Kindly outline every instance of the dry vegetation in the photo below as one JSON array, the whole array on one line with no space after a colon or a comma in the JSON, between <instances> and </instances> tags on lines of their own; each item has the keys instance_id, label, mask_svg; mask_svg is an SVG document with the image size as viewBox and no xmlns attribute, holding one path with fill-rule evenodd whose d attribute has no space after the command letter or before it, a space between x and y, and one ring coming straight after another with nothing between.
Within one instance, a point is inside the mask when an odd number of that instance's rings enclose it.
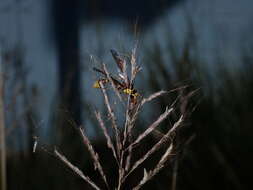
<instances>
[{"instance_id":1,"label":"dry vegetation","mask_svg":"<svg viewBox=\"0 0 253 190\"><path fill-rule=\"evenodd\" d=\"M110 150L116 164L118 172L117 177L117 182L116 186L109 183L108 177L102 166L99 156L91 142L85 133L83 127L77 127L83 142L91 156L95 170L97 170L107 189L124 189L124 184L129 176L137 169L142 168L143 176L137 184L133 184L132 189L136 190L140 188L149 181L164 168L166 164L175 154L174 141L175 133L178 129L183 124L185 117L183 113L177 116L177 118L170 129L165 133L160 133L158 130L158 126L172 114L175 114L174 104L175 102L168 106L165 110L154 122L138 135L134 135L137 120L140 112L145 104L163 95L169 95L168 91L160 91L145 98L140 95L134 87L135 77L141 69L136 62L136 48L134 48L129 59L129 60L118 54L115 50L111 50L112 55L118 67L118 75L112 75L108 70L105 64L101 63L101 69L93 68L104 76L95 82L94 87L101 89L104 98L104 102L107 109L108 117L110 121L109 129L99 111L95 111L96 118L107 142L107 146ZM80 169L73 164L61 153L55 147L54 155L75 173L95 189L103 189L97 185L90 177L85 175ZM121 105L123 105L125 111L123 127L120 125L118 121L119 120L114 112L114 107L115 105L110 102L109 93L110 88L105 88L106 85L111 86ZM149 150L136 160L132 159L136 157L134 149L140 146L146 138L153 134L159 134L159 138L157 141ZM166 146L165 150L161 155L157 163L150 169L144 168L142 164L156 153L162 146ZM110 134L109 130L113 131L112 135Z\"/></svg>"}]
</instances>

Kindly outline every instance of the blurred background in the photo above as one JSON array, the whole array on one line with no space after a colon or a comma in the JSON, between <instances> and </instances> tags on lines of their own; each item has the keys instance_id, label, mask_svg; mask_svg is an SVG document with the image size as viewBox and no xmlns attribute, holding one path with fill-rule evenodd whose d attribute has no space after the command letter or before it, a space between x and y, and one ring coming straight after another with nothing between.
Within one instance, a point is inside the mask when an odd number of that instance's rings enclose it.
<instances>
[{"instance_id":1,"label":"blurred background","mask_svg":"<svg viewBox=\"0 0 253 190\"><path fill-rule=\"evenodd\" d=\"M116 67L110 55L110 49L115 49L124 54L131 52L138 40L137 61L143 70L136 80L136 87L144 97L161 89L170 90L183 85L188 85L193 89L200 89L194 98L190 100L193 105L197 105L181 135L183 139L194 137L178 154L176 160L170 162L163 172L146 185L143 189L204 190L218 189L229 190L252 189L253 152L253 116L253 41L252 37L253 25L253 2L249 0L143 0L136 1L97 0L0 0L0 48L1 96L0 104L1 184L3 190L6 183L9 190L37 189L89 189L88 185L70 171L50 154L40 150L33 153L34 138L37 137L38 142L47 146L49 150L56 145L70 160L93 179L97 179L87 152L73 126L83 125L98 151L112 181L114 172L106 148L106 144L98 127L94 114L95 109L105 110L100 92L91 87L97 75L92 71L92 67L103 61L111 71ZM140 128L153 121L166 105L172 102L177 95L175 91L170 98L163 98L148 107L139 119Z\"/></svg>"}]
</instances>

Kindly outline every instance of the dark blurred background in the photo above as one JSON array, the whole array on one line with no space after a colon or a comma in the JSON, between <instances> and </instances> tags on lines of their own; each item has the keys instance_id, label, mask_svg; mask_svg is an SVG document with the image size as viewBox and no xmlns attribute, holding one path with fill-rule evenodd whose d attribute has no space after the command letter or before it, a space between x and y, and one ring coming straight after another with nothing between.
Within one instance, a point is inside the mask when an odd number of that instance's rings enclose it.
<instances>
[{"instance_id":1,"label":"dark blurred background","mask_svg":"<svg viewBox=\"0 0 253 190\"><path fill-rule=\"evenodd\" d=\"M34 137L50 151L55 145L76 165L94 180L98 180L87 152L74 128L80 125L84 126L96 148L112 181L115 167L111 165L111 156L106 150L106 143L102 137L93 113L96 108L105 111L100 92L91 88L96 76L91 68L102 60L110 69L114 66L109 49L116 49L121 53L129 53L138 40L138 62L143 69L136 82L136 87L144 96L162 89L169 90L184 85L189 85L191 89L199 89L194 98L190 100L192 105L197 105L181 134L182 139L194 138L179 150L176 158L169 163L165 170L142 189L202 190L223 189L229 190L252 189L253 151L252 133L253 111L253 42L252 38L253 24L253 2L249 0L141 0L137 1L97 0L36 0L0 0L0 81L4 84L0 91L1 95L0 105L1 177L0 182L2 190L6 181L7 189L19 190L28 189L89 189L88 185L47 152L39 149L33 154ZM146 126L162 112L165 105L171 103L177 95L176 91L170 98L161 98L145 110L138 122L140 126ZM175 183L175 172L177 176Z\"/></svg>"}]
</instances>

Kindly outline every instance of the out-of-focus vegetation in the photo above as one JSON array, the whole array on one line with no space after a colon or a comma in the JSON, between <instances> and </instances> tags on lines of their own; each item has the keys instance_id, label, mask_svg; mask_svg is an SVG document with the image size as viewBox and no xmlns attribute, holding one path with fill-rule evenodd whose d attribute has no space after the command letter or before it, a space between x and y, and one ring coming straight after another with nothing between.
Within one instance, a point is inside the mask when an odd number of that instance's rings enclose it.
<instances>
[{"instance_id":1,"label":"out-of-focus vegetation","mask_svg":"<svg viewBox=\"0 0 253 190\"><path fill-rule=\"evenodd\" d=\"M176 79L169 80L171 75L167 72L164 64L161 60L161 55L158 47L148 54L150 57L146 60L146 64L151 59L149 66L151 74L155 69L160 70L154 72L161 73L159 81L156 77L149 78L153 89L155 89L160 86L169 88L172 85L182 81L186 81L195 86L201 88L201 96L196 101L201 100L192 116L189 129L192 133L196 134L195 138L183 152L179 163L178 172L178 189L250 189L251 185L250 180L250 172L252 168L250 161L252 157L251 151L253 144L251 141L251 130L252 117L250 116L252 112L252 79L253 60L249 52L242 52L241 62L238 70L233 70L229 64L221 61L216 66L215 71L203 69L203 61L190 56L191 47L186 45L180 57L172 61L174 65L173 69L177 70ZM155 64L159 65L158 69Z\"/></svg>"}]
</instances>

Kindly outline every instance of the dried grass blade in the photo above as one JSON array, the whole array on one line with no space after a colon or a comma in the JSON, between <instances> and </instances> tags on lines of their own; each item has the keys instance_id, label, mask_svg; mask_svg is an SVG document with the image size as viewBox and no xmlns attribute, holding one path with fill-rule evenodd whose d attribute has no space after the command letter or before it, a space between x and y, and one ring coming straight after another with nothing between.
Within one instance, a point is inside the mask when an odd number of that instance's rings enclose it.
<instances>
[{"instance_id":1,"label":"dried grass blade","mask_svg":"<svg viewBox=\"0 0 253 190\"><path fill-rule=\"evenodd\" d=\"M126 171L128 171L130 168L132 156L132 153L133 147L129 147L128 151L128 155L126 159L125 170Z\"/></svg>"},{"instance_id":2,"label":"dried grass blade","mask_svg":"<svg viewBox=\"0 0 253 190\"><path fill-rule=\"evenodd\" d=\"M158 164L158 168L160 165L164 165L165 162L169 159L172 154L173 156L172 152L173 148L173 144L172 142L160 160ZM154 172L156 169L155 167Z\"/></svg>"},{"instance_id":3,"label":"dried grass blade","mask_svg":"<svg viewBox=\"0 0 253 190\"><path fill-rule=\"evenodd\" d=\"M162 90L160 91L159 91L153 94L148 97L143 99L141 102L141 106L150 101L152 101L152 100L165 94L169 92Z\"/></svg>"},{"instance_id":4,"label":"dried grass blade","mask_svg":"<svg viewBox=\"0 0 253 190\"><path fill-rule=\"evenodd\" d=\"M153 100L154 99L163 95L166 94L177 91L184 89L188 87L188 85L187 85L177 88L167 91L162 90L154 93L155 94L152 94L148 97L143 99L141 103L141 107L142 106L146 103Z\"/></svg>"},{"instance_id":5,"label":"dried grass blade","mask_svg":"<svg viewBox=\"0 0 253 190\"><path fill-rule=\"evenodd\" d=\"M130 143L132 143L132 135L131 130L133 127L133 123L134 123L130 115L131 110L130 105L131 104L130 101L130 96L128 96L128 99L126 112L125 116L126 114L126 119L124 127L124 133L123 146L125 146L127 142ZM130 166L130 163L132 155L132 148L131 146L128 150L128 153L125 164L125 171L128 171ZM123 155L125 152L126 151L123 151Z\"/></svg>"},{"instance_id":6,"label":"dried grass blade","mask_svg":"<svg viewBox=\"0 0 253 190\"><path fill-rule=\"evenodd\" d=\"M138 103L134 109L133 113L131 113L131 117L129 123L128 129L128 133L130 133L131 135L132 131L132 130L134 126L135 121L136 121L141 108L140 104Z\"/></svg>"},{"instance_id":7,"label":"dried grass blade","mask_svg":"<svg viewBox=\"0 0 253 190\"><path fill-rule=\"evenodd\" d=\"M130 95L128 95L127 105L125 115L125 119L124 130L124 134L123 138L124 136L123 142L123 146L124 146L127 140L128 136L130 133L128 133L130 125L130 113L129 115L130 111Z\"/></svg>"},{"instance_id":8,"label":"dried grass blade","mask_svg":"<svg viewBox=\"0 0 253 190\"><path fill-rule=\"evenodd\" d=\"M116 120L116 118L110 104L108 96L103 84L100 81L99 85L100 84L104 97L106 106L112 122L112 127L115 133L117 148L117 152L119 158L120 156L120 151L122 148L120 137L120 132L117 125Z\"/></svg>"},{"instance_id":9,"label":"dried grass blade","mask_svg":"<svg viewBox=\"0 0 253 190\"><path fill-rule=\"evenodd\" d=\"M167 107L165 111L165 112L159 116L159 118L154 122L140 135L139 136L130 146L133 146L137 144L144 138L154 130L160 123L166 119L173 110L173 108L168 109Z\"/></svg>"},{"instance_id":10,"label":"dried grass blade","mask_svg":"<svg viewBox=\"0 0 253 190\"><path fill-rule=\"evenodd\" d=\"M117 154L116 153L115 148L108 132L102 119L101 116L100 112L95 112L95 115L98 121L100 126L103 131L104 134L107 141L107 145L109 149L110 148L111 149L116 160L118 162Z\"/></svg>"},{"instance_id":11,"label":"dried grass blade","mask_svg":"<svg viewBox=\"0 0 253 190\"><path fill-rule=\"evenodd\" d=\"M136 52L137 46L135 46L133 50L132 49L130 64L131 62L131 83L132 83L136 76L136 75L140 69L137 67L136 58Z\"/></svg>"},{"instance_id":12,"label":"dried grass blade","mask_svg":"<svg viewBox=\"0 0 253 190\"><path fill-rule=\"evenodd\" d=\"M161 141L159 141L145 154L142 158L135 162L128 174L127 174L125 178L129 175L148 158L155 152L164 144L162 143L169 141L167 140L171 135L172 134L173 134L178 127L182 124L183 120L183 115L182 115L179 120L175 123L174 124L172 128L159 140Z\"/></svg>"},{"instance_id":13,"label":"dried grass blade","mask_svg":"<svg viewBox=\"0 0 253 190\"><path fill-rule=\"evenodd\" d=\"M173 146L172 142L171 144L166 151L155 168L156 169L154 169L148 172L146 171L145 170L143 178L137 186L133 188L133 190L137 190L139 189L147 182L151 179L163 169L165 165L166 161L168 161L170 157L170 155L172 155Z\"/></svg>"},{"instance_id":14,"label":"dried grass blade","mask_svg":"<svg viewBox=\"0 0 253 190\"><path fill-rule=\"evenodd\" d=\"M75 166L70 162L69 162L65 156L60 153L55 149L54 151L54 155L60 160L67 166L75 173L80 177L94 188L94 189L99 190L101 189L87 176L86 177L80 169Z\"/></svg>"},{"instance_id":15,"label":"dried grass blade","mask_svg":"<svg viewBox=\"0 0 253 190\"><path fill-rule=\"evenodd\" d=\"M86 145L86 147L87 147L90 154L92 158L95 170L98 169L99 172L104 181L108 188L109 190L109 184L108 186L107 180L102 167L100 163L98 154L95 151L91 143L88 138L85 134L82 128L79 128L79 131L83 141L84 145Z\"/></svg>"}]
</instances>

